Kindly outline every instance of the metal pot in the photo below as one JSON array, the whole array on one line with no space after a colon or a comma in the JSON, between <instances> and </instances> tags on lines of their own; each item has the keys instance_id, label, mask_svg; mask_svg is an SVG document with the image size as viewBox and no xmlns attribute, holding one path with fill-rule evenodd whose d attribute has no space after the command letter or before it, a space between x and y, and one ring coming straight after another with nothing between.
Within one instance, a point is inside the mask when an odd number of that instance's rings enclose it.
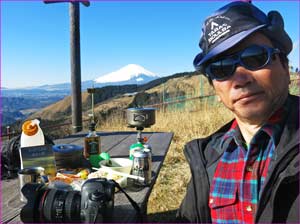
<instances>
[{"instance_id":1,"label":"metal pot","mask_svg":"<svg viewBox=\"0 0 300 224\"><path fill-rule=\"evenodd\" d=\"M127 111L127 122L129 127L133 127L142 128L149 127L154 124L155 124L155 108L128 108Z\"/></svg>"}]
</instances>

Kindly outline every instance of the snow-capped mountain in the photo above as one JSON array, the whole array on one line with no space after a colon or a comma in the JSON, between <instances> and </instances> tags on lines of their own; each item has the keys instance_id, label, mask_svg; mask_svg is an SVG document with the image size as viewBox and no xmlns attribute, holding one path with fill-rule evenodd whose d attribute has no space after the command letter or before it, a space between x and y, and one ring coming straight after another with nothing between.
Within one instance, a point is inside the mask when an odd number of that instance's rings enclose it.
<instances>
[{"instance_id":1,"label":"snow-capped mountain","mask_svg":"<svg viewBox=\"0 0 300 224\"><path fill-rule=\"evenodd\" d=\"M95 83L101 84L112 85L116 85L135 84L143 84L153 80L159 78L159 76L147 70L141 66L139 65L133 64L129 64L116 71L106 74L95 79Z\"/></svg>"},{"instance_id":2,"label":"snow-capped mountain","mask_svg":"<svg viewBox=\"0 0 300 224\"><path fill-rule=\"evenodd\" d=\"M137 84L140 85L161 77L147 70L141 66L134 64L130 64L120 69L92 80L82 81L81 86L82 91L85 91L93 86L98 88L110 85L114 86L119 85ZM61 84L46 85L18 88L14 89L6 88L1 88L2 96L16 97L29 96L65 96L71 94L71 83L59 83Z\"/></svg>"}]
</instances>

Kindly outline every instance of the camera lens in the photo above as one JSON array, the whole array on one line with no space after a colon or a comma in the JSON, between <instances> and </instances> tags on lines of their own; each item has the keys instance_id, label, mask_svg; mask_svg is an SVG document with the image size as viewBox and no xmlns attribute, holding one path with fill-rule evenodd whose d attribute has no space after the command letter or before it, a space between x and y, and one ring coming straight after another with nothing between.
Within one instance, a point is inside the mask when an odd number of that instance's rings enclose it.
<instances>
[{"instance_id":1,"label":"camera lens","mask_svg":"<svg viewBox=\"0 0 300 224\"><path fill-rule=\"evenodd\" d=\"M69 191L48 188L46 185L42 184L31 183L25 184L21 191L27 199L27 203L22 209L20 215L22 222L27 223L77 223L82 222L87 223L96 222L111 221L113 216L115 184L111 181L100 178L95 178L85 181L80 192L71 190Z\"/></svg>"},{"instance_id":2,"label":"camera lens","mask_svg":"<svg viewBox=\"0 0 300 224\"><path fill-rule=\"evenodd\" d=\"M66 222L72 222L72 223L76 222L80 222L80 203L81 197L79 193L80 192L74 191L70 191L72 192L68 192L67 197L65 203L65 218Z\"/></svg>"},{"instance_id":3,"label":"camera lens","mask_svg":"<svg viewBox=\"0 0 300 224\"><path fill-rule=\"evenodd\" d=\"M46 222L80 222L80 193L76 191L71 191L69 192L60 190L52 189L51 189L47 195L44 202L43 207L43 212L44 218Z\"/></svg>"},{"instance_id":4,"label":"camera lens","mask_svg":"<svg viewBox=\"0 0 300 224\"><path fill-rule=\"evenodd\" d=\"M27 201L26 205L23 207L20 213L20 217L23 222L31 223L38 222L41 220L42 212L42 207L43 203L42 202L44 197L47 193L47 191L44 186L43 184L33 183L28 183L23 186L22 190L21 190L24 196L26 197Z\"/></svg>"}]
</instances>

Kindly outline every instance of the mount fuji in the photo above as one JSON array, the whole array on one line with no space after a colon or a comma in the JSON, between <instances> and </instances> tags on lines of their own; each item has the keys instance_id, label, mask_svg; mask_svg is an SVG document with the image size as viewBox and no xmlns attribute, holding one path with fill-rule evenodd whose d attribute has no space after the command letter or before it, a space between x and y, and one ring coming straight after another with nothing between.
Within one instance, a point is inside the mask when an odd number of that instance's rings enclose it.
<instances>
[{"instance_id":1,"label":"mount fuji","mask_svg":"<svg viewBox=\"0 0 300 224\"><path fill-rule=\"evenodd\" d=\"M85 91L93 86L97 88L108 86L117 86L133 84L141 85L161 77L147 70L140 65L132 64L128 64L118 70L101 76L93 80L81 81L81 87L82 91ZM9 97L41 97L58 96L60 97L69 95L71 92L71 83L61 83L59 84L45 85L13 89L7 88L1 88L2 95Z\"/></svg>"},{"instance_id":2,"label":"mount fuji","mask_svg":"<svg viewBox=\"0 0 300 224\"><path fill-rule=\"evenodd\" d=\"M2 94L3 110L3 120L2 124L13 124L18 119L25 119L28 115L34 111L37 111L44 107L56 102L71 94L71 83L62 83L58 84L49 84L45 85L12 89L8 88L0 88ZM133 87L116 88L116 91L111 90L115 88L110 86L119 86L132 84L137 85L141 85L161 77L147 70L141 66L134 64L130 64L118 70L99 77L93 80L81 81L81 90L85 91L89 88L94 87L99 88L107 86L108 88L104 90L106 96L114 95L117 91L119 93L126 92L132 89L138 89Z\"/></svg>"},{"instance_id":3,"label":"mount fuji","mask_svg":"<svg viewBox=\"0 0 300 224\"><path fill-rule=\"evenodd\" d=\"M159 76L147 70L141 66L136 64L129 64L125 66L116 71L109 73L99 77L94 80L96 86L103 85L119 85L136 84L141 85L139 84L144 84L155 79L159 78Z\"/></svg>"}]
</instances>

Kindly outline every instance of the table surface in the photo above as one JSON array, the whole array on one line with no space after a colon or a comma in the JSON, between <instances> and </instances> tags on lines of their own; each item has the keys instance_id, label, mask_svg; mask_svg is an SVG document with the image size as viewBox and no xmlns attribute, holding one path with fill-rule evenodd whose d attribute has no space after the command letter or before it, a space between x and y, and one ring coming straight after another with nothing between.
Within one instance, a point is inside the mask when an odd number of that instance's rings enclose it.
<instances>
[{"instance_id":1,"label":"table surface","mask_svg":"<svg viewBox=\"0 0 300 224\"><path fill-rule=\"evenodd\" d=\"M171 142L174 133L162 132L143 132L142 136L148 137L148 143L152 148L152 179L150 185L136 191L126 187L125 190L135 202L137 202L141 209L144 218L146 217L147 209L147 202L160 170ZM24 205L19 198L19 184L18 179L12 179L10 180L3 180L1 184L2 186L2 222L9 223L13 223L20 222L20 218L19 214L21 209ZM113 157L121 157L128 158L129 148L130 145L136 142L137 132L97 132L101 137L101 146L102 152L108 152ZM136 212L124 194L119 191L115 193L114 220L116 222L130 222L141 221L137 217ZM82 132L77 134L71 135L65 138L54 140L55 144L74 144L83 146L86 133Z\"/></svg>"}]
</instances>

